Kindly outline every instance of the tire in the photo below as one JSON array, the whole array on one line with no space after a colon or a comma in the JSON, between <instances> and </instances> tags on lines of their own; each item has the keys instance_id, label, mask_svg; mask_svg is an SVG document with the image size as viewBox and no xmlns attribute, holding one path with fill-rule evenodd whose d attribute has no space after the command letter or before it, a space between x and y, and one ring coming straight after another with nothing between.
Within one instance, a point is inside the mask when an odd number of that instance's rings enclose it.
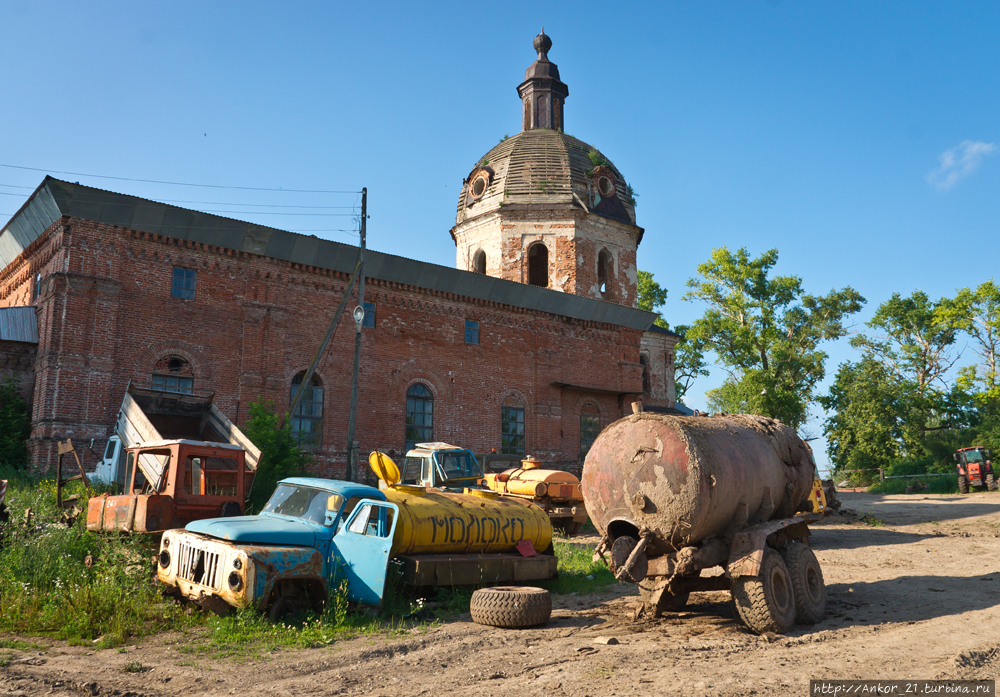
<instances>
[{"instance_id":1,"label":"tire","mask_svg":"<svg viewBox=\"0 0 1000 697\"><path fill-rule=\"evenodd\" d=\"M735 579L732 594L739 615L749 629L759 634L770 631L783 635L795 625L796 607L794 593L788 569L778 552L770 548L765 548L760 571L757 576L742 576Z\"/></svg>"},{"instance_id":2,"label":"tire","mask_svg":"<svg viewBox=\"0 0 1000 697\"><path fill-rule=\"evenodd\" d=\"M573 523L572 518L554 518L550 520L554 530L566 534L567 536L571 534L571 530Z\"/></svg>"},{"instance_id":3,"label":"tire","mask_svg":"<svg viewBox=\"0 0 1000 697\"><path fill-rule=\"evenodd\" d=\"M795 619L798 624L815 624L823 619L826 613L827 595L821 567L813 552L806 544L796 542L789 545L782 555L790 576L796 608Z\"/></svg>"},{"instance_id":4,"label":"tire","mask_svg":"<svg viewBox=\"0 0 1000 697\"><path fill-rule=\"evenodd\" d=\"M987 474L985 477L985 491L997 491L997 486L993 474Z\"/></svg>"},{"instance_id":5,"label":"tire","mask_svg":"<svg viewBox=\"0 0 1000 697\"><path fill-rule=\"evenodd\" d=\"M958 486L960 494L969 494L969 481L968 477L963 475L958 475Z\"/></svg>"},{"instance_id":6,"label":"tire","mask_svg":"<svg viewBox=\"0 0 1000 697\"><path fill-rule=\"evenodd\" d=\"M290 618L296 614L299 609L299 605L295 598L285 595L279 597L273 604L269 611L269 617L272 623L279 623Z\"/></svg>"},{"instance_id":7,"label":"tire","mask_svg":"<svg viewBox=\"0 0 1000 697\"><path fill-rule=\"evenodd\" d=\"M220 517L230 517L241 516L243 513L242 509L238 503L233 501L227 501L222 506L220 514Z\"/></svg>"},{"instance_id":8,"label":"tire","mask_svg":"<svg viewBox=\"0 0 1000 697\"><path fill-rule=\"evenodd\" d=\"M579 534L582 530L585 522L579 521L572 521L566 525L566 533L568 536L575 535Z\"/></svg>"},{"instance_id":9,"label":"tire","mask_svg":"<svg viewBox=\"0 0 1000 697\"><path fill-rule=\"evenodd\" d=\"M532 587L496 587L479 589L473 593L470 604L470 611L473 621L483 625L508 628L529 627L546 623L550 619L552 607L551 598L548 590Z\"/></svg>"}]
</instances>

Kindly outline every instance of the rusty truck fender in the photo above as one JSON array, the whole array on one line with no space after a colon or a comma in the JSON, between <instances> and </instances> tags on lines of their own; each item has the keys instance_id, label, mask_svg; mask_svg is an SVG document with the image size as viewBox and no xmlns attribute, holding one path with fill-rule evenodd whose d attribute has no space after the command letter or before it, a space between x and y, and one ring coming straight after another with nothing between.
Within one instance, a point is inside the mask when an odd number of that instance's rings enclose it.
<instances>
[{"instance_id":1,"label":"rusty truck fender","mask_svg":"<svg viewBox=\"0 0 1000 697\"><path fill-rule=\"evenodd\" d=\"M255 568L254 579L255 583L254 596L258 609L266 609L274 588L283 582L293 582L300 585L311 586L325 599L327 591L322 554L315 548L254 545L239 545L240 550L247 554Z\"/></svg>"},{"instance_id":2,"label":"rusty truck fender","mask_svg":"<svg viewBox=\"0 0 1000 697\"><path fill-rule=\"evenodd\" d=\"M728 575L734 579L741 576L758 576L763 559L763 554L770 538L772 542L783 542L797 539L806 542L810 534L808 523L816 520L816 515L801 514L788 518L778 519L769 521L743 529L736 534L731 545L727 569Z\"/></svg>"}]
</instances>

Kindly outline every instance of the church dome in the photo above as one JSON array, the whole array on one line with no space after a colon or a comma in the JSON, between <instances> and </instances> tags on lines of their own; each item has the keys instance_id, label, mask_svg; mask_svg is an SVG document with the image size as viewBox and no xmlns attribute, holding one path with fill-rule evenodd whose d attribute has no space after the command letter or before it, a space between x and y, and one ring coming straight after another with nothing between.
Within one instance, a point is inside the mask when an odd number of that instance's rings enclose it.
<instances>
[{"instance_id":1,"label":"church dome","mask_svg":"<svg viewBox=\"0 0 1000 697\"><path fill-rule=\"evenodd\" d=\"M506 138L488 152L473 168L465 181L458 202L457 223L497 210L578 208L628 224L636 225L634 200L630 188L618 169L595 148L572 136L545 128L534 128Z\"/></svg>"}]
</instances>

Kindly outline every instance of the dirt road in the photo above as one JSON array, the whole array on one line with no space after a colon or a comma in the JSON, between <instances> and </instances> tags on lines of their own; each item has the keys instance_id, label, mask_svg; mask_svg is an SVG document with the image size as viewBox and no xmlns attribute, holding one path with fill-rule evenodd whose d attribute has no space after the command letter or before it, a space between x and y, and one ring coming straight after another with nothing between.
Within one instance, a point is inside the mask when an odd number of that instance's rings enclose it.
<instances>
[{"instance_id":1,"label":"dirt road","mask_svg":"<svg viewBox=\"0 0 1000 697\"><path fill-rule=\"evenodd\" d=\"M986 493L963 496L842 494L844 506L857 514L831 517L814 528L813 541L829 590L829 616L822 623L770 640L750 634L733 618L726 593L693 594L685 612L635 624L628 619L639 601L632 585L612 586L606 592L583 596L554 596L553 620L544 628L512 631L477 626L466 615L453 622L388 637L361 637L320 649L282 651L251 662L197 658L178 651L179 636L155 636L124 653L52 643L43 651L11 651L11 662L0 670L0 695L71 694L130 695L516 695L806 695L809 678L864 679L997 678L1000 656L1000 493ZM154 669L142 674L123 673L126 660L138 660ZM615 637L617 645L595 643L599 637Z\"/></svg>"}]
</instances>

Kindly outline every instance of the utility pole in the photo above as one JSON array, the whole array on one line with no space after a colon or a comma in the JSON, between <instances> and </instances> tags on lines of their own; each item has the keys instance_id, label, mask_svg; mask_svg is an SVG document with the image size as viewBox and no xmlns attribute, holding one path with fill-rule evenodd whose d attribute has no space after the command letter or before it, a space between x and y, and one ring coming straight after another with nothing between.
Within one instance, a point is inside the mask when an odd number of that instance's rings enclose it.
<instances>
[{"instance_id":1,"label":"utility pole","mask_svg":"<svg viewBox=\"0 0 1000 697\"><path fill-rule=\"evenodd\" d=\"M356 330L352 385L347 441L348 449L346 475L347 481L355 481L358 469L358 449L355 443L355 436L359 381L359 368L364 316L364 300L365 278L364 261L366 245L367 193L366 186L362 191L360 234L359 268L357 273L358 283L358 305L355 309L354 314Z\"/></svg>"}]
</instances>

